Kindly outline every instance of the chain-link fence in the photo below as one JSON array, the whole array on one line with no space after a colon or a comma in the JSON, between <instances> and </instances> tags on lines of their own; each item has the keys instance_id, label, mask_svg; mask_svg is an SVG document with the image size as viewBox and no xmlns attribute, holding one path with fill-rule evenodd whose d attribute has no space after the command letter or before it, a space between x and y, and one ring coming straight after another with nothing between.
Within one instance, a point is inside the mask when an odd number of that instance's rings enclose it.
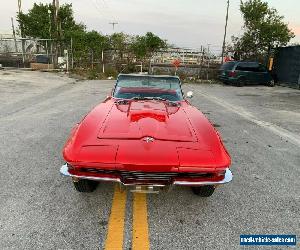
<instances>
[{"instance_id":1,"label":"chain-link fence","mask_svg":"<svg viewBox=\"0 0 300 250\"><path fill-rule=\"evenodd\" d=\"M152 57L142 58L136 58L130 50L119 51L112 48L104 50L98 49L97 52L90 50L79 50L73 46L73 40L67 41L57 41L50 39L36 39L24 38L4 37L0 36L0 63L4 67L11 67L41 69L62 69L66 70L73 69L78 72L82 71L84 73L89 72L94 75L116 76L118 73L147 72L154 74L177 74L183 78L205 79L206 80L216 79L219 66L219 60L214 58L206 49L194 49L172 48L159 51L153 54ZM174 60L179 60L180 64L175 73Z\"/></svg>"},{"instance_id":2,"label":"chain-link fence","mask_svg":"<svg viewBox=\"0 0 300 250\"><path fill-rule=\"evenodd\" d=\"M4 67L13 67L26 68L34 66L34 64L38 64L45 65L44 68L54 68L54 64L58 66L59 63L64 61L59 59L65 56L66 52L70 50L70 42L63 41L57 42L51 39L43 39L21 38L7 37L0 36L0 63Z\"/></svg>"}]
</instances>

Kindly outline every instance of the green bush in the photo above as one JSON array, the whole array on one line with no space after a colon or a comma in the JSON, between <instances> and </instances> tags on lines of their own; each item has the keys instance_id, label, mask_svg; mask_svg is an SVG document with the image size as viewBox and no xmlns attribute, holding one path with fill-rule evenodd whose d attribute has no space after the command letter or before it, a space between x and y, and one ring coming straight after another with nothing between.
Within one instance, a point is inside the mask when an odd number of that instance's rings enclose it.
<instances>
[{"instance_id":1,"label":"green bush","mask_svg":"<svg viewBox=\"0 0 300 250\"><path fill-rule=\"evenodd\" d=\"M98 73L96 69L88 69L87 74L87 78L90 80L94 80L99 78L99 77Z\"/></svg>"},{"instance_id":2,"label":"green bush","mask_svg":"<svg viewBox=\"0 0 300 250\"><path fill-rule=\"evenodd\" d=\"M105 69L105 76L108 77L112 77L117 78L118 74L117 70L111 67L109 67Z\"/></svg>"}]
</instances>

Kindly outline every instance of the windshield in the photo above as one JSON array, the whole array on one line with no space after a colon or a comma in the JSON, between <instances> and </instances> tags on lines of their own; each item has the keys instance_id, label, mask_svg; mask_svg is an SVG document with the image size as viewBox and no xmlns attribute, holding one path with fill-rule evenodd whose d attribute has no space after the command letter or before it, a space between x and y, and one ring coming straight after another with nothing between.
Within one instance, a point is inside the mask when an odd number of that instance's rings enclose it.
<instances>
[{"instance_id":1,"label":"windshield","mask_svg":"<svg viewBox=\"0 0 300 250\"><path fill-rule=\"evenodd\" d=\"M226 63L225 63L222 65L220 69L223 70L232 70L232 69L234 66L236 62L228 62Z\"/></svg>"},{"instance_id":2,"label":"windshield","mask_svg":"<svg viewBox=\"0 0 300 250\"><path fill-rule=\"evenodd\" d=\"M183 98L179 79L174 77L162 77L140 76L126 75L122 75L118 77L116 86L114 92L114 98L131 99L152 99L150 98L172 101L179 101L183 100Z\"/></svg>"}]
</instances>

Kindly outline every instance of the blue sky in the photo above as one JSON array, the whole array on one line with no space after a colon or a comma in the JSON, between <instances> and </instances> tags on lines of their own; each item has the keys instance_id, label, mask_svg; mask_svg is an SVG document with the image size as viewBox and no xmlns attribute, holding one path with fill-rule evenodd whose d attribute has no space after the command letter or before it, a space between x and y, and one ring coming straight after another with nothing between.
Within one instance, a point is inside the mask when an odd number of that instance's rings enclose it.
<instances>
[{"instance_id":1,"label":"blue sky","mask_svg":"<svg viewBox=\"0 0 300 250\"><path fill-rule=\"evenodd\" d=\"M112 33L112 26L108 23L115 20L119 23L114 30L118 32L121 31L132 34L143 34L148 31L151 31L166 39L170 42L179 46L190 47L198 47L209 44L217 51L221 47L224 28L224 24L226 5L226 0L213 0L209 1L199 0L113 0L60 0L61 4L66 3L72 3L74 8L76 20L84 22L89 29L94 29L106 34ZM300 42L300 0L269 0L269 5L276 8L280 14L285 16L285 20L297 35L293 42ZM241 34L242 19L239 10L239 0L231 0L228 30L228 40L233 35L237 35ZM0 31L9 31L11 26L10 23L10 17L15 15L17 7L17 0L3 2L0 11ZM23 0L23 12L32 6L34 0ZM41 0L39 2L48 3L53 1Z\"/></svg>"}]
</instances>

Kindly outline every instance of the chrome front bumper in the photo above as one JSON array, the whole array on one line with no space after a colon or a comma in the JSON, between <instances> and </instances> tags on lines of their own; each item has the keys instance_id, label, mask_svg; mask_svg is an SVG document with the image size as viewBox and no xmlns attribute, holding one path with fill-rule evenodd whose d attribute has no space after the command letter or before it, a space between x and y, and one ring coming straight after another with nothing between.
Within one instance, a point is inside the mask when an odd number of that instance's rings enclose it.
<instances>
[{"instance_id":1,"label":"chrome front bumper","mask_svg":"<svg viewBox=\"0 0 300 250\"><path fill-rule=\"evenodd\" d=\"M226 169L225 175L223 180L219 181L203 181L199 182L191 181L174 181L172 185L185 186L195 186L212 185L216 185L225 184L231 181L233 177L232 173L230 169ZM65 164L61 167L60 172L62 175L78 179L86 179L96 181L101 181L116 182L121 184L125 186L131 186L135 184L130 184L122 183L121 179L119 178L98 177L86 176L80 176L74 175L69 173L68 169L67 164ZM156 186L164 186L166 185L161 185L153 184Z\"/></svg>"}]
</instances>

